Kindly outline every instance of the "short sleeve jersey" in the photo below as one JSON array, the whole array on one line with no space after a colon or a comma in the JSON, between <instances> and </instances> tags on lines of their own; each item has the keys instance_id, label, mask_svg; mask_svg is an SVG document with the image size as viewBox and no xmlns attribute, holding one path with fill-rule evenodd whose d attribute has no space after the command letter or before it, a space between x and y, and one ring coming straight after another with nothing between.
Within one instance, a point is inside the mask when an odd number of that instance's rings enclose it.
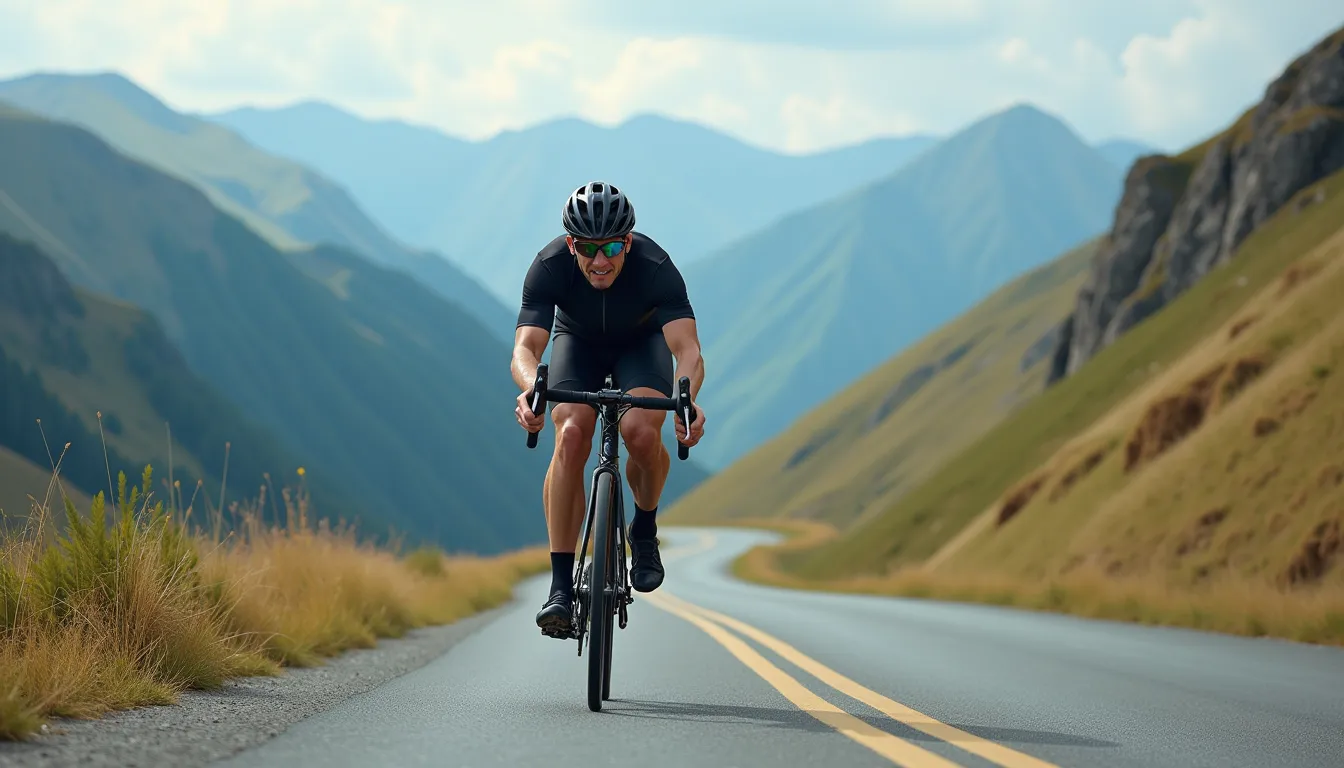
<instances>
[{"instance_id":1,"label":"short sleeve jersey","mask_svg":"<svg viewBox=\"0 0 1344 768\"><path fill-rule=\"evenodd\" d=\"M682 318L694 318L683 277L666 252L649 237L635 232L622 269L609 288L602 290L594 289L581 272L562 235L547 244L534 258L524 281L518 326L530 325L571 334L597 344L620 344L660 329L668 322Z\"/></svg>"}]
</instances>

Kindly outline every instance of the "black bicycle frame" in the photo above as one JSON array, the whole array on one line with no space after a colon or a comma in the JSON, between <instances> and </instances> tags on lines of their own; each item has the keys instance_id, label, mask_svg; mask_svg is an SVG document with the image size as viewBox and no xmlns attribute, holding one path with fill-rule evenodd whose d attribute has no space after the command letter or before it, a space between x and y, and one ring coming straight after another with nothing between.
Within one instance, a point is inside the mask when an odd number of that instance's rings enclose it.
<instances>
[{"instance_id":1,"label":"black bicycle frame","mask_svg":"<svg viewBox=\"0 0 1344 768\"><path fill-rule=\"evenodd\" d=\"M681 377L678 383L676 398L632 396L612 387L611 376L606 376L606 388L597 392L588 392L547 389L548 365L540 364L537 369L531 407L534 414L541 414L547 402L590 404L597 410L601 425L601 443L597 466L593 473L586 513L586 520L582 544L579 549L574 576L576 587L582 583L585 561L595 522L598 484L604 474L611 474L614 540L616 571L610 584L599 587L604 590L610 589L617 607L620 629L627 626L626 606L632 602L624 553L626 549L623 486L619 471L619 424L623 407L672 411L687 431L692 420L689 378ZM586 616L580 613L576 620L580 656L582 652ZM689 455L688 446L678 444L678 458L685 461ZM587 610L586 605L591 605L579 589L578 609ZM533 449L537 443L537 433L528 433L527 446Z\"/></svg>"},{"instance_id":2,"label":"black bicycle frame","mask_svg":"<svg viewBox=\"0 0 1344 768\"><path fill-rule=\"evenodd\" d=\"M616 604L619 628L625 629L628 621L627 606L633 602L629 587L625 551L625 529L623 484L620 479L618 450L620 409L614 402L607 402L597 407L601 428L601 445L598 461L591 480L583 539L579 548L574 577L575 585L582 584L586 558L597 514L597 489L604 473L611 475L613 512L611 523L614 535L612 550L618 555L611 559L616 567L609 584L599 586ZM587 623L583 612L577 617L578 655L582 657L583 643ZM585 613L591 604L586 592L595 586L589 583L580 593L579 606ZM606 393L613 392L608 376Z\"/></svg>"}]
</instances>

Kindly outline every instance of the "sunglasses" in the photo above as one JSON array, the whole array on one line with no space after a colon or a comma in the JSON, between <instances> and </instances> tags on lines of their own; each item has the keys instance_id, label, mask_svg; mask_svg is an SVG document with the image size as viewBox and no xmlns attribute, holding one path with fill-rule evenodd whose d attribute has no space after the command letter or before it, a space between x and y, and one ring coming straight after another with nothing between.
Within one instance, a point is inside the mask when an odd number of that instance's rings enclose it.
<instances>
[{"instance_id":1,"label":"sunglasses","mask_svg":"<svg viewBox=\"0 0 1344 768\"><path fill-rule=\"evenodd\" d=\"M576 252L586 258L595 258L599 251L605 254L609 260L614 258L623 252L625 248L625 243L623 240L599 244L597 243L575 240L574 245Z\"/></svg>"}]
</instances>

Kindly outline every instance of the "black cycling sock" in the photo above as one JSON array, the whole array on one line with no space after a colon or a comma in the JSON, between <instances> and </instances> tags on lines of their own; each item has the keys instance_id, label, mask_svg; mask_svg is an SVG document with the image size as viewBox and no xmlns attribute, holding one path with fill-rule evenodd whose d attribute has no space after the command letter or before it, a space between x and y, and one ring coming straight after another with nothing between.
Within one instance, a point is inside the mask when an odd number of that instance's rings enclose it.
<instances>
[{"instance_id":1,"label":"black cycling sock","mask_svg":"<svg viewBox=\"0 0 1344 768\"><path fill-rule=\"evenodd\" d=\"M630 527L629 535L631 539L649 539L655 537L657 532L656 518L657 506L652 510L642 510L636 504L634 519Z\"/></svg>"},{"instance_id":2,"label":"black cycling sock","mask_svg":"<svg viewBox=\"0 0 1344 768\"><path fill-rule=\"evenodd\" d=\"M551 594L559 592L573 593L573 572L575 556L574 552L550 552L552 571Z\"/></svg>"}]
</instances>

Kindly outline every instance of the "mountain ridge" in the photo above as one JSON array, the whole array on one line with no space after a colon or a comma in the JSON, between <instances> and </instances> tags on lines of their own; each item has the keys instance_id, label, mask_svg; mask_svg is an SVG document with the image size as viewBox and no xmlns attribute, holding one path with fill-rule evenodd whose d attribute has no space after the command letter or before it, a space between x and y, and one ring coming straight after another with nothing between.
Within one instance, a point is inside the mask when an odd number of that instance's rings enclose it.
<instances>
[{"instance_id":1,"label":"mountain ridge","mask_svg":"<svg viewBox=\"0 0 1344 768\"><path fill-rule=\"evenodd\" d=\"M32 113L80 125L103 138L122 152L203 190L214 205L237 217L280 249L291 250L325 242L348 247L375 262L411 273L443 297L461 304L500 339L511 339L512 325L508 310L475 279L438 254L401 244L363 211L349 191L320 171L268 154L228 127L176 112L151 93L117 72L103 72L90 75L39 73L0 81L0 99Z\"/></svg>"},{"instance_id":2,"label":"mountain ridge","mask_svg":"<svg viewBox=\"0 0 1344 768\"><path fill-rule=\"evenodd\" d=\"M968 308L1000 286L1104 230L1120 188L1120 170L1079 139L1062 121L1033 107L1020 106L987 117L924 152L896 172L805 211L790 213L774 226L737 241L707 259L684 268L692 303L702 317L702 340L715 374L702 396L708 411L716 414L721 436L700 451L713 468L721 469L907 345ZM1055 219L1041 212L1064 212Z\"/></svg>"},{"instance_id":3,"label":"mountain ridge","mask_svg":"<svg viewBox=\"0 0 1344 768\"><path fill-rule=\"evenodd\" d=\"M5 428L0 430L0 445L37 466L48 462L46 443L65 446L60 475L67 490L78 493L109 492L107 472L123 472L137 481L145 464L153 466L156 490L171 477L182 484L185 502L199 479L210 498L220 498L226 441L232 444L230 467L233 489L260 487L268 473L281 482L301 465L286 440L263 429L191 370L150 313L72 285L47 255L33 244L0 231L0 350ZM356 511L345 489L317 476L308 486L315 502L331 514L352 517ZM41 497L45 490L45 486L8 490L10 500L19 491ZM167 464L169 434L172 441L172 467ZM26 510L8 509L21 518ZM102 441L108 446L105 463Z\"/></svg>"},{"instance_id":4,"label":"mountain ridge","mask_svg":"<svg viewBox=\"0 0 1344 768\"><path fill-rule=\"evenodd\" d=\"M211 115L268 150L324 170L351 190L363 204L401 238L463 256L452 242L487 243L506 231L514 245L505 248L506 260L459 258L460 267L471 272L508 306L517 301L524 271L537 251L559 232L559 210L571 190L590 179L603 178L623 188L634 200L641 231L656 239L680 265L692 263L716 245L769 224L783 213L848 189L901 164L931 144L932 137L879 138L855 147L800 157L780 155L693 122L649 114L636 115L616 126L602 126L572 117L556 119L528 129L501 132L487 140L468 142L431 128L412 128L395 121L367 122L347 111L330 108L242 109ZM735 196L731 204L722 203L724 193Z\"/></svg>"},{"instance_id":5,"label":"mountain ridge","mask_svg":"<svg viewBox=\"0 0 1344 768\"><path fill-rule=\"evenodd\" d=\"M507 412L484 411L478 406L514 389L507 373L507 345L489 334L458 305L443 300L408 274L377 266L361 256L332 246L282 253L236 219L220 212L198 188L123 155L80 126L33 117L0 117L0 190L25 216L0 205L0 229L27 239L35 222L68 246L66 253L48 251L73 283L144 307L161 322L192 368L256 421L286 436L316 478L327 476L349 482L366 517L415 523L412 539L436 541L446 548L497 551L539 540L544 529L532 510L543 466L540 457L525 451ZM345 272L342 284L317 281L294 261L325 260ZM390 291L399 298L394 308L377 302L377 291Z\"/></svg>"}]
</instances>

